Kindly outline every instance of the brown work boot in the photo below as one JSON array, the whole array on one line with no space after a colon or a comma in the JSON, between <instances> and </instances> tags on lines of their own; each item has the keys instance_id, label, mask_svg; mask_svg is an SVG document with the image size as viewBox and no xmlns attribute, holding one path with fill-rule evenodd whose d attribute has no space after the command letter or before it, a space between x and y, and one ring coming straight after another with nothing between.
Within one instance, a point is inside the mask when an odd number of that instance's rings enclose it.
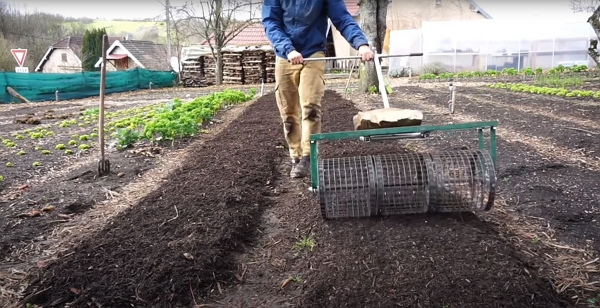
<instances>
[{"instance_id":1,"label":"brown work boot","mask_svg":"<svg viewBox=\"0 0 600 308\"><path fill-rule=\"evenodd\" d=\"M310 158L311 157L307 156L302 157L302 158L298 164L294 165L290 173L291 178L300 178L307 177L310 173Z\"/></svg>"}]
</instances>

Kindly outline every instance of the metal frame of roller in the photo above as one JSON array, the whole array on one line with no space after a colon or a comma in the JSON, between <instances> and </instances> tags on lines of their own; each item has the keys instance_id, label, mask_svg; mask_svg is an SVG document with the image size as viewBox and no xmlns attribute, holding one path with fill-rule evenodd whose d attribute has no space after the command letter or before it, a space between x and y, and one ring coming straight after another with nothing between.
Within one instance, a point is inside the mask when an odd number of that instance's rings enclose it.
<instances>
[{"instance_id":1,"label":"metal frame of roller","mask_svg":"<svg viewBox=\"0 0 600 308\"><path fill-rule=\"evenodd\" d=\"M310 138L311 164L311 191L318 193L322 216L326 219L400 215L423 213L489 211L493 205L495 197L496 175L495 169L496 153L496 121L463 123L437 126L411 126L313 134ZM478 130L478 149L465 150L352 157L322 159L318 157L318 142L328 140L357 139L364 141L379 141L405 139L427 138L432 131L457 131L460 130ZM485 149L484 130L489 130L489 149Z\"/></svg>"}]
</instances>

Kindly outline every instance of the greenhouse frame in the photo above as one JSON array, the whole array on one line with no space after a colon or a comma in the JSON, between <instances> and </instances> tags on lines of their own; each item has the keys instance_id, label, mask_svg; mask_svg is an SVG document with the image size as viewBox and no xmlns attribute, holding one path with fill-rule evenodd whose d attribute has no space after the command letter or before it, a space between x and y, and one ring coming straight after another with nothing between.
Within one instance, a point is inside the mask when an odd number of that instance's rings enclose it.
<instances>
[{"instance_id":1,"label":"greenhouse frame","mask_svg":"<svg viewBox=\"0 0 600 308\"><path fill-rule=\"evenodd\" d=\"M595 66L595 63L588 54L590 39L598 39L591 25L586 22L573 22L569 23L489 20L478 20L474 21L458 21L422 22L422 29L396 30L390 32L390 40L389 55L395 55L413 53L423 53L422 57L389 58L389 70L401 70L407 67L416 68L435 63L441 63L449 72L496 70L500 71L506 68L521 70L528 67L533 68L550 69L559 65L567 66L580 65Z\"/></svg>"}]
</instances>

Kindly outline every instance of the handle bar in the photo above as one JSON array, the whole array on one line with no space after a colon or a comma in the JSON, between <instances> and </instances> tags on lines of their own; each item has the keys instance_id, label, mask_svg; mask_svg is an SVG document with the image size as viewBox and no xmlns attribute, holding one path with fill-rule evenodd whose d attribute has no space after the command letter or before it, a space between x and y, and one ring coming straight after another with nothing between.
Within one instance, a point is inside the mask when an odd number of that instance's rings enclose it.
<instances>
[{"instance_id":1,"label":"handle bar","mask_svg":"<svg viewBox=\"0 0 600 308\"><path fill-rule=\"evenodd\" d=\"M360 56L347 56L345 57L335 57L313 58L305 58L304 57L303 62L314 61L337 60L349 60L362 59L362 57ZM376 57L381 59L384 58L405 57L410 57L423 56L423 53L409 53L411 54L391 55L384 55L376 54Z\"/></svg>"}]
</instances>

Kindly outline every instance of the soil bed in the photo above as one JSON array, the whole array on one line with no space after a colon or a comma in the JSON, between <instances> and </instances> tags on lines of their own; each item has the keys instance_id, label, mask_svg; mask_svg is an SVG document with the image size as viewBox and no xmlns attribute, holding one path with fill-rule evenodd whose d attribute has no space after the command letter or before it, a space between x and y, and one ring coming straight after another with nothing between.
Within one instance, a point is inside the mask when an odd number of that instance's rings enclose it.
<instances>
[{"instance_id":1,"label":"soil bed","mask_svg":"<svg viewBox=\"0 0 600 308\"><path fill-rule=\"evenodd\" d=\"M487 87L460 87L458 94L459 104L463 97L459 97L462 93L479 96L482 101L491 100L498 102L507 106L520 106L539 109L541 111L553 113L560 115L567 115L581 119L583 121L590 120L594 121L600 117L600 100L579 98L567 98L555 97L544 95L514 92L504 89L495 89Z\"/></svg>"},{"instance_id":2,"label":"soil bed","mask_svg":"<svg viewBox=\"0 0 600 308\"><path fill-rule=\"evenodd\" d=\"M308 192L308 181L292 181L289 177L289 159L283 145L283 134L273 94L268 94L251 105L214 139L189 147L192 154L184 159L185 163L173 172L159 189L140 199L138 203L115 217L100 231L87 237L82 243L60 259L44 267L32 281L29 293L45 290L27 302L59 307L87 307L91 306L178 307L205 304L209 307L237 306L250 307L571 307L564 298L556 295L548 281L537 276L537 264L532 263L490 224L473 215L412 215L400 218L327 221L322 220L315 195ZM320 157L335 157L404 152L411 149L407 143L392 142L363 144L356 141L338 141L320 144ZM358 111L354 104L333 91L327 91L324 100L324 131L352 130L352 117ZM395 96L390 97L391 105L418 109L418 104ZM502 152L498 159L503 155L519 168L523 162ZM500 189L523 187L530 183L523 180ZM304 238L315 248L294 245ZM446 120L426 115L426 122ZM500 166L509 166L509 161L499 161ZM527 157L536 157L529 149ZM511 146L502 142L503 149ZM439 146L448 145L440 140Z\"/></svg>"},{"instance_id":3,"label":"soil bed","mask_svg":"<svg viewBox=\"0 0 600 308\"><path fill-rule=\"evenodd\" d=\"M499 121L500 125L506 126L523 134L539 137L547 139L553 143L564 147L570 150L579 150L584 149L584 153L591 157L600 156L600 143L597 142L597 136L573 129L579 129L588 130L591 129L578 123L566 121L530 112L528 113L510 107L510 103L506 104L508 106L499 105L504 103L517 100L509 91L503 94L498 93L493 97L493 101L488 98L479 96L476 102L464 96L460 96L455 107L455 112L459 114L471 114L481 118L491 118ZM398 89L407 95L416 95L425 101L430 102L434 105L441 106L447 99L447 91L441 90L410 88ZM471 91L466 87L460 90ZM560 117L561 113L557 113L556 116Z\"/></svg>"},{"instance_id":4,"label":"soil bed","mask_svg":"<svg viewBox=\"0 0 600 308\"><path fill-rule=\"evenodd\" d=\"M599 205L600 189L596 183L600 176L599 172L583 166L566 162L543 153L538 152L528 143L512 136L504 136L499 129L497 166L499 195L507 204L497 204L499 210L513 212L516 217L510 218L520 222L523 230L529 230L528 224L538 224L546 234L528 233L532 237L530 243L523 244L539 255L544 255L550 249L555 262L563 257L559 250L571 251L586 250L586 256L593 264L600 247L598 220L600 219ZM461 96L461 103L456 106L456 116L444 114L443 105L440 100L443 96L424 89L409 87L396 88L389 101L392 107L408 108L431 111L433 107L441 113L424 112L424 124L445 124L451 122L463 122L455 117L468 116L480 121L500 120L500 127L505 127L511 120L505 112L490 112L490 108L478 108L471 106ZM435 139L426 143L427 147L435 149L445 149L475 142L472 135L470 139L458 134L454 136L444 136L443 140ZM512 112L515 118L522 119L537 129L516 130L518 134L531 137L548 136L543 124L535 121L536 114L523 114ZM578 260L562 264L574 268L550 269L553 274L566 271L568 275L576 275ZM545 248L537 244L534 238L538 235L544 237L548 236L557 240L558 246L549 245ZM581 282L583 286L600 278L592 269ZM557 140L555 145L564 147L571 144L571 140ZM530 261L548 269L539 257L532 257ZM514 101L516 95L507 92L504 101ZM417 93L430 98L415 102L414 98ZM377 108L380 102L371 100L370 105ZM578 296L582 297L582 287L578 286ZM591 292L587 296L595 297L597 293ZM560 280L565 277L554 277Z\"/></svg>"},{"instance_id":5,"label":"soil bed","mask_svg":"<svg viewBox=\"0 0 600 308\"><path fill-rule=\"evenodd\" d=\"M91 99L79 100L68 103L43 103L27 105L1 105L0 110L7 110L13 117L3 114L8 119L15 119L24 112L43 119L39 125L11 124L19 126L20 134L25 139L17 140L11 133L10 126L0 126L0 136L15 141L16 147L7 148L0 144L0 174L4 179L0 184L0 234L0 260L7 262L22 262L24 254L33 257L24 251L34 245L38 251L42 251L50 244L46 240L53 229L69 222L74 217L87 211L98 204L119 194L124 186L141 177L149 170L155 167L161 157L186 147L191 139L179 139L174 142L159 142L153 145L146 141L139 142L133 147L119 151L112 148L106 152L106 158L111 162L111 176L98 178L97 171L99 152L94 146L99 139L93 135L97 126L96 122L86 123L80 122L83 126L58 127L57 123L63 121L57 117L44 118L44 115L70 114L72 119L78 119L85 109L97 107L97 102ZM107 102L107 112L145 106L156 103L157 92L147 96L142 93L127 93L128 97L135 95L136 99L125 103ZM39 139L32 139L21 130L26 129L33 131L40 126L53 134ZM217 123L221 113L215 116L215 122L206 123L202 129L212 129ZM91 145L90 149L82 150L77 147L82 144ZM55 149L60 143L66 147L61 150ZM77 141L75 145L68 145L69 140ZM65 155L66 150L72 151L72 155ZM88 136L87 140L81 139L83 135Z\"/></svg>"},{"instance_id":6,"label":"soil bed","mask_svg":"<svg viewBox=\"0 0 600 308\"><path fill-rule=\"evenodd\" d=\"M520 253L511 249L511 245L498 235L493 226L480 220L474 215L413 215L400 218L327 221L322 220L316 197L308 192L308 180L301 183L288 179L289 163L280 166L281 179L277 184L278 195L273 198L276 206L267 210L259 244L254 246L252 253L238 258L238 284L223 295L208 299L205 303L208 307L464 307L568 307L564 300L555 295L549 282L537 277L535 269L521 259ZM405 147L395 142L366 144L355 141L335 141L320 144L321 157L336 157L405 152ZM354 104L334 92L328 91L324 100L324 131L352 130L352 116L358 112ZM314 248L297 246L300 240L314 241Z\"/></svg>"},{"instance_id":7,"label":"soil bed","mask_svg":"<svg viewBox=\"0 0 600 308\"><path fill-rule=\"evenodd\" d=\"M240 252L252 237L258 223L257 219L265 205L269 204L265 196L270 190L274 169L283 153L279 146L281 129L276 111L271 104L272 96L267 96L254 103L224 131L213 139L193 148L183 167L174 170L160 190L150 192L135 205L117 216L102 230L91 236L67 256L44 269L37 284L38 290L52 287L51 291L40 294L34 302L61 306L72 301L71 307L86 307L92 303L114 307L130 306L147 307L191 306L195 299L206 295L219 285L233 280L231 255Z\"/></svg>"}]
</instances>

